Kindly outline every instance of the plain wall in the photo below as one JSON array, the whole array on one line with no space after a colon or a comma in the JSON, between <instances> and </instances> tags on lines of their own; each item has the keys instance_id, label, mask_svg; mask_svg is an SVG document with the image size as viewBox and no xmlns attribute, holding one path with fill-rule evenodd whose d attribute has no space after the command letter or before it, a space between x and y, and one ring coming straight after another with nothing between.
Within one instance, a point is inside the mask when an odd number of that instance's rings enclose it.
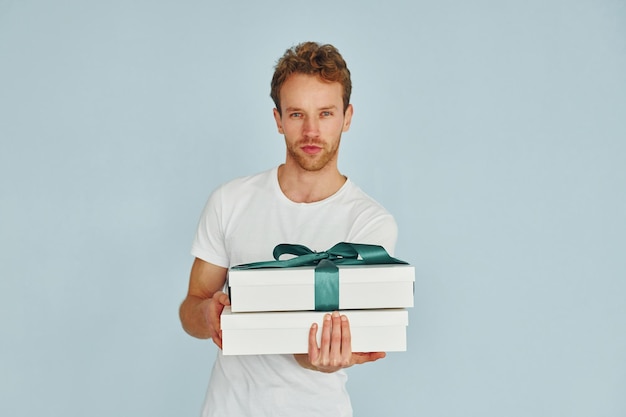
<instances>
[{"instance_id":1,"label":"plain wall","mask_svg":"<svg viewBox=\"0 0 626 417\"><path fill-rule=\"evenodd\" d=\"M283 2L0 0L0 416L198 416L216 349L211 342L192 339L180 327L176 311L185 294L192 259L189 252L198 217L210 190L226 180L272 167L284 161L284 144L273 123L269 86L274 63L286 48L305 40L334 43L343 54L353 74L355 114L351 130L343 138L339 168L395 215L401 230L396 255L417 266L416 306L410 311L409 350L348 371L355 416L493 417L518 416L618 417L626 415L626 10L624 1L356 1Z\"/></svg>"}]
</instances>

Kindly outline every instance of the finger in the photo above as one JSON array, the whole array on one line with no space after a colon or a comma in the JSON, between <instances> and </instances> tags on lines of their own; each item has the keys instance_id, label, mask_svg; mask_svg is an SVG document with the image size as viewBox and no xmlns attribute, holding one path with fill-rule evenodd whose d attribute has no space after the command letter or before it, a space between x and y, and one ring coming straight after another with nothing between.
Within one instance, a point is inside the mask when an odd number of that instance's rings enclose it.
<instances>
[{"instance_id":1,"label":"finger","mask_svg":"<svg viewBox=\"0 0 626 417\"><path fill-rule=\"evenodd\" d=\"M351 357L352 353L351 342L351 334L349 321L346 315L341 315L341 335L342 363L345 367L351 364Z\"/></svg>"},{"instance_id":2,"label":"finger","mask_svg":"<svg viewBox=\"0 0 626 417\"><path fill-rule=\"evenodd\" d=\"M213 342L221 349L222 349L222 345L221 332L219 333L216 332L212 337Z\"/></svg>"},{"instance_id":3,"label":"finger","mask_svg":"<svg viewBox=\"0 0 626 417\"><path fill-rule=\"evenodd\" d=\"M325 314L323 320L321 339L320 351L320 355L319 362L324 365L328 365L329 361L330 350L331 338L331 326L332 328L331 315L329 314Z\"/></svg>"},{"instance_id":4,"label":"finger","mask_svg":"<svg viewBox=\"0 0 626 417\"><path fill-rule=\"evenodd\" d=\"M212 328L217 332L221 329L221 314L223 310L224 305L219 302L216 298L212 298L209 304L209 323Z\"/></svg>"},{"instance_id":5,"label":"finger","mask_svg":"<svg viewBox=\"0 0 626 417\"><path fill-rule=\"evenodd\" d=\"M342 358L342 329L341 320L340 316L338 312L333 312L332 317L331 343L330 348L330 366L337 366L341 364Z\"/></svg>"},{"instance_id":6,"label":"finger","mask_svg":"<svg viewBox=\"0 0 626 417\"><path fill-rule=\"evenodd\" d=\"M218 292L215 294L218 295L218 299L217 297L218 302L224 306L230 305L229 295L221 291Z\"/></svg>"},{"instance_id":7,"label":"finger","mask_svg":"<svg viewBox=\"0 0 626 417\"><path fill-rule=\"evenodd\" d=\"M386 357L386 352L361 352L357 353L352 353L352 364L361 364L378 360Z\"/></svg>"},{"instance_id":8,"label":"finger","mask_svg":"<svg viewBox=\"0 0 626 417\"><path fill-rule=\"evenodd\" d=\"M222 348L221 316L224 306L223 301L228 301L228 296L224 293L218 290L212 297L209 302L208 311L208 316L209 325L211 332L211 337L213 341L218 347Z\"/></svg>"},{"instance_id":9,"label":"finger","mask_svg":"<svg viewBox=\"0 0 626 417\"><path fill-rule=\"evenodd\" d=\"M212 296L211 298L220 304L225 305L229 305L229 303L230 303L228 294L222 291L216 291Z\"/></svg>"},{"instance_id":10,"label":"finger","mask_svg":"<svg viewBox=\"0 0 626 417\"><path fill-rule=\"evenodd\" d=\"M318 327L317 323L313 323L310 329L309 334L308 350L309 360L311 364L316 365L319 358L320 352L316 339Z\"/></svg>"}]
</instances>

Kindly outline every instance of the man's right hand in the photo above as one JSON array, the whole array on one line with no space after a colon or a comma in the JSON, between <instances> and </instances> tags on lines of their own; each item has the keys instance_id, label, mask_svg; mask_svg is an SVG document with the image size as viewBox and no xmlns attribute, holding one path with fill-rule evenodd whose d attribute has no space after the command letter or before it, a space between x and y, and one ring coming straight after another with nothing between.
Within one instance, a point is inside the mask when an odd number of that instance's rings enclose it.
<instances>
[{"instance_id":1,"label":"man's right hand","mask_svg":"<svg viewBox=\"0 0 626 417\"><path fill-rule=\"evenodd\" d=\"M185 331L192 336L203 339L211 338L217 346L221 348L221 321L220 317L224 307L231 304L228 295L223 292L228 269L217 266L196 258L191 269L188 294L180 307L179 313L182 325Z\"/></svg>"}]
</instances>

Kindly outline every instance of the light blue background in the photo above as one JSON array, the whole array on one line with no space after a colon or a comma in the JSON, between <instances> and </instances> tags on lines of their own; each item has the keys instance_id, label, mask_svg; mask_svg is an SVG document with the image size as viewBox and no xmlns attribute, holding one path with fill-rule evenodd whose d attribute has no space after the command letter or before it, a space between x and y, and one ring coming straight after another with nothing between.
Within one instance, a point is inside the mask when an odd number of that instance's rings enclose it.
<instances>
[{"instance_id":1,"label":"light blue background","mask_svg":"<svg viewBox=\"0 0 626 417\"><path fill-rule=\"evenodd\" d=\"M355 115L351 131L344 136L339 168L395 214L401 230L396 255L417 265L416 306L410 313L409 351L350 371L355 416L500 417L534 416L626 416L626 7L624 1L462 1L355 1L281 2L0 0L0 416L197 416L215 352L212 343L189 338L180 328L176 311L185 294L191 258L189 250L199 213L210 191L223 181L271 167L284 160L284 145L274 126L268 89L274 62L286 48L305 39L333 43L342 51L353 73Z\"/></svg>"}]
</instances>

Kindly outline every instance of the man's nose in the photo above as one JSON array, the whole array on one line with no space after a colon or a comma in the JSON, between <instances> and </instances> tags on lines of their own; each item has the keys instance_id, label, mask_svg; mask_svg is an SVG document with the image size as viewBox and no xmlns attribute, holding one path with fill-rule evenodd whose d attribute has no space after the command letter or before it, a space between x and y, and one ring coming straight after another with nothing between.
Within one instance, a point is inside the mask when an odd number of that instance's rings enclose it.
<instances>
[{"instance_id":1,"label":"man's nose","mask_svg":"<svg viewBox=\"0 0 626 417\"><path fill-rule=\"evenodd\" d=\"M315 137L319 136L319 120L315 118L306 117L304 121L303 128L303 132L305 136L310 137Z\"/></svg>"}]
</instances>

